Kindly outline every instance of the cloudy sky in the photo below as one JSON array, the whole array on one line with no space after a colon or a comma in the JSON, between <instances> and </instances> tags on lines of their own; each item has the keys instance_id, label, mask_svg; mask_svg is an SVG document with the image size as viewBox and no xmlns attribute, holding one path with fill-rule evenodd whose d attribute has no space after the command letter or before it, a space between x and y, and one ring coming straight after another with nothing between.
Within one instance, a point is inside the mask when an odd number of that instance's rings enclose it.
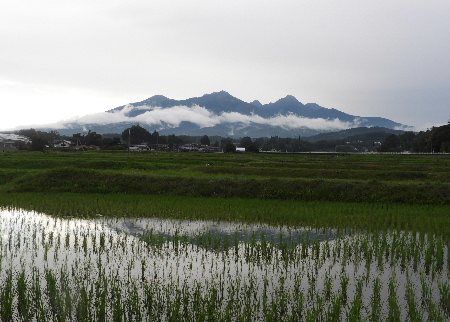
<instances>
[{"instance_id":1,"label":"cloudy sky","mask_svg":"<svg viewBox=\"0 0 450 322\"><path fill-rule=\"evenodd\" d=\"M99 112L159 94L176 99L184 99L223 90L247 102L257 99L264 103L273 102L290 93L303 103L314 102L322 106L361 116L380 116L421 129L447 123L450 116L450 1L446 0L369 0L222 0L175 0L96 0L2 0L0 4L0 129L28 128L32 125L48 123Z\"/></svg>"}]
</instances>

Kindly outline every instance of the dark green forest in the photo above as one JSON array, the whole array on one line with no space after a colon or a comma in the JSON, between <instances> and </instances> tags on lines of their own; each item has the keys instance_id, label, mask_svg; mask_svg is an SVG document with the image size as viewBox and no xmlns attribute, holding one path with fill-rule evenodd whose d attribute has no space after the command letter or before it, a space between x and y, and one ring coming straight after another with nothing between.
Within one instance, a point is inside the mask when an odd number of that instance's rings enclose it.
<instances>
[{"instance_id":1,"label":"dark green forest","mask_svg":"<svg viewBox=\"0 0 450 322\"><path fill-rule=\"evenodd\" d=\"M42 150L53 148L55 143L59 140L66 140L71 142L71 147L84 146L94 146L101 149L110 150L126 150L129 145L146 145L150 149L172 151L178 151L183 144L195 144L199 146L209 146L218 148L222 151L229 152L235 152L237 147L245 148L247 152L271 151L288 152L401 152L426 153L450 153L450 122L449 124L419 132L405 131L398 135L383 131L377 131L354 135L343 138L320 140L315 141L310 138L284 138L276 136L255 138L245 137L239 139L226 137L209 136L160 135L156 130L150 131L139 125L135 125L126 129L122 133L100 134L90 131L84 134L80 133L73 134L72 137L60 135L57 131L46 132L33 129L21 130L15 133L31 138L31 143L16 142L16 147L20 150Z\"/></svg>"}]
</instances>

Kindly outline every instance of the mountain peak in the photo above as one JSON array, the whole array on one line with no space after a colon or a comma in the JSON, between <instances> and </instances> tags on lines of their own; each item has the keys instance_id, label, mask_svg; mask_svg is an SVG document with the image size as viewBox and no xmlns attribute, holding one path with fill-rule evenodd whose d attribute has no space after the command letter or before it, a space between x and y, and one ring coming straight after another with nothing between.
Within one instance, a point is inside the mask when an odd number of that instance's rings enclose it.
<instances>
[{"instance_id":1,"label":"mountain peak","mask_svg":"<svg viewBox=\"0 0 450 322\"><path fill-rule=\"evenodd\" d=\"M258 107L259 107L263 106L261 102L260 104L260 101L256 100L253 101L249 103L253 105L254 105Z\"/></svg>"},{"instance_id":2,"label":"mountain peak","mask_svg":"<svg viewBox=\"0 0 450 322\"><path fill-rule=\"evenodd\" d=\"M281 103L280 102L292 104L292 103L296 104L300 103L301 104L295 97L291 95L287 95L287 96L278 100L277 103Z\"/></svg>"},{"instance_id":3,"label":"mountain peak","mask_svg":"<svg viewBox=\"0 0 450 322\"><path fill-rule=\"evenodd\" d=\"M155 95L141 102L139 102L139 105L143 105L142 104L154 106L159 105L163 102L168 100L170 99L162 95Z\"/></svg>"},{"instance_id":4,"label":"mountain peak","mask_svg":"<svg viewBox=\"0 0 450 322\"><path fill-rule=\"evenodd\" d=\"M217 99L221 99L233 97L232 95L227 92L222 90L222 91L210 93L211 94L206 94L202 96L203 98L212 97Z\"/></svg>"},{"instance_id":5,"label":"mountain peak","mask_svg":"<svg viewBox=\"0 0 450 322\"><path fill-rule=\"evenodd\" d=\"M155 95L151 97L148 99L160 100L164 99L168 99L168 98L162 95Z\"/></svg>"},{"instance_id":6,"label":"mountain peak","mask_svg":"<svg viewBox=\"0 0 450 322\"><path fill-rule=\"evenodd\" d=\"M282 112L287 112L288 109L292 112L296 112L297 109L302 108L305 106L300 102L293 96L292 95L288 95L285 97L280 99L273 103L266 104L265 107L271 109L280 109L284 111Z\"/></svg>"}]
</instances>

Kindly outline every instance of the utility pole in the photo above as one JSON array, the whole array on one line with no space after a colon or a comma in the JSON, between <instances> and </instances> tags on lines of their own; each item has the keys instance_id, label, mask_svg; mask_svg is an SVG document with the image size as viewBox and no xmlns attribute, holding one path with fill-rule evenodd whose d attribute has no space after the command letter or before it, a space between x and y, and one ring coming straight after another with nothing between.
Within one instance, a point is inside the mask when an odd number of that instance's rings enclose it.
<instances>
[{"instance_id":1,"label":"utility pole","mask_svg":"<svg viewBox=\"0 0 450 322\"><path fill-rule=\"evenodd\" d=\"M431 139L430 137L431 144L430 142L431 148L431 153L435 152L433 150L433 138L431 133Z\"/></svg>"},{"instance_id":2,"label":"utility pole","mask_svg":"<svg viewBox=\"0 0 450 322\"><path fill-rule=\"evenodd\" d=\"M128 145L128 153L130 153L131 138L131 130L129 127Z\"/></svg>"}]
</instances>

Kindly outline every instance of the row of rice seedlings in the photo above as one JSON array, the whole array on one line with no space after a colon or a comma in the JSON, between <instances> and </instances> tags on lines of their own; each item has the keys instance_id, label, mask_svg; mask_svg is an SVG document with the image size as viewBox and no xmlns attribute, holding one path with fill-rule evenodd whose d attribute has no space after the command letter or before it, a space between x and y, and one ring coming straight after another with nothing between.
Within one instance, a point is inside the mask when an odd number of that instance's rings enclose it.
<instances>
[{"instance_id":1,"label":"row of rice seedlings","mask_svg":"<svg viewBox=\"0 0 450 322\"><path fill-rule=\"evenodd\" d=\"M0 206L19 206L29 210L35 210L56 216L68 218L99 217L138 217L145 218L157 216L166 218L228 220L254 222L265 222L273 224L305 225L319 227L338 227L345 228L352 227L356 229L373 231L390 229L431 233L441 236L445 236L445 240L450 240L448 213L448 206L393 204L384 204L376 202L369 204L334 202L296 202L279 200L194 198L174 196L167 196L116 194L75 194L71 193L53 194L22 193L1 195Z\"/></svg>"},{"instance_id":2,"label":"row of rice seedlings","mask_svg":"<svg viewBox=\"0 0 450 322\"><path fill-rule=\"evenodd\" d=\"M397 258L401 257L400 265L404 268L406 258L411 257L411 253L407 252L407 247L403 247L407 237L403 236L399 242L396 232L392 234L393 242L388 243L386 234L382 237L380 245L375 243L379 254L385 254L386 260L390 259L391 265ZM202 246L208 249L220 249L220 245L226 249L230 245L228 236L225 236L224 240L210 234L197 236L193 239L190 239L185 236L179 237L176 233L169 244L177 251L179 247L180 243L194 244ZM267 243L264 233L261 236L261 242L256 243L254 234L250 243L245 243L246 247L246 259L257 258L263 258L270 259L273 247L273 243ZM328 240L323 244L316 241L311 249L311 254L307 253L309 242L308 240L303 244L301 256L311 256L318 262L325 259L326 255L329 257L331 253L328 246ZM443 244L442 240L438 240L435 248L432 241L428 241L425 256L425 265L426 271L429 271L430 253L435 252L435 256L442 259L436 263L442 262L444 257ZM281 255L285 261L296 259L299 255L292 239L290 241L288 246L281 238L276 247L281 250ZM338 257L342 255L344 263L350 254L355 253L354 257L352 261L358 266L361 260L360 253L348 248L348 242L344 240L342 254L340 254L340 244L337 244L332 253ZM353 244L356 249L363 250L363 257L366 261L367 269L370 269L370 260L373 254L368 251L368 239L369 235L360 235L365 236L363 240L357 238ZM96 242L97 234L93 234L92 238L93 252L97 252L97 247L101 249L105 247L105 241L104 232L100 232L100 243L98 247ZM77 233L75 233L74 242L75 248L82 247L84 254L88 252L86 235L82 238L82 243L79 242ZM45 250L44 259L49 249L52 245L52 240L53 232L50 232L47 241L43 233L41 240L42 244ZM159 236L159 245L169 245L168 240L164 239ZM414 262L418 263L417 256L420 253L414 248ZM236 251L239 241L235 235L234 242L234 248ZM443 264L436 265L435 271L441 271ZM11 234L8 244L8 248L11 249ZM112 246L113 242L110 235L109 246ZM321 251L320 245L324 245L325 251ZM66 248L68 245L68 235L66 235ZM126 246L123 241L118 245ZM379 240L376 235L374 241ZM386 246L396 245L396 247L388 247ZM417 270L417 265L412 266ZM60 246L56 246L57 251ZM32 236L36 237L35 232ZM18 238L19 242L20 247L20 238Z\"/></svg>"},{"instance_id":3,"label":"row of rice seedlings","mask_svg":"<svg viewBox=\"0 0 450 322\"><path fill-rule=\"evenodd\" d=\"M1 248L0 282L2 286L0 310L0 319L4 321L155 321L182 321L205 320L226 321L351 320L404 320L421 317L411 308L420 306L416 300L422 297L423 317L432 320L444 320L450 318L446 304L449 294L448 256L443 245L443 266L430 264L427 272L427 251L436 257L439 252L438 237L397 232L328 234L325 240L313 239L317 230L311 230L307 238L298 239L290 229L287 236L281 234L275 238L266 234L234 235L222 238L212 233L194 234L181 234L174 228L171 234L155 234L147 241L111 230L104 223L76 220L69 221L41 216L12 213L1 217ZM411 291L414 287L422 292L419 297L413 297ZM418 256L416 268L414 264L415 252ZM430 242L436 244L431 251ZM382 259L380 268L379 253Z\"/></svg>"},{"instance_id":4,"label":"row of rice seedlings","mask_svg":"<svg viewBox=\"0 0 450 322\"><path fill-rule=\"evenodd\" d=\"M149 320L166 318L181 321L187 316L202 317L208 316L213 317L222 315L231 316L249 316L246 320L250 321L255 318L254 305L241 301L250 298L237 296L232 292L227 304L227 310L222 311L223 298L217 296L217 288L199 290L199 286L195 293L185 291L174 286L167 288L163 287L151 288L151 284L145 284L145 306L140 306L143 301L139 296L136 282L128 285L128 296L125 300L118 287L114 286L108 298L111 304L107 309L105 305L106 301L105 291L94 291L101 294L94 297L92 291L88 292L85 287L81 287L78 291L81 296L74 306L74 319L78 321L85 320L100 320L109 309L109 319L120 321L125 319L125 315L133 315L141 320L144 316L149 316ZM335 316L334 320L339 320L343 308L341 296L333 295L329 301L325 302L325 296L316 293L309 307L301 305L300 309L289 309L288 296L285 292L279 291L274 301L266 301L262 312L266 318L272 317L279 320L283 320L287 313L297 316L307 312L307 316L316 318L323 314L323 308L328 305L327 315ZM350 310L348 314L349 320L359 320L363 307L361 297L361 282L359 282L357 295L349 304ZM60 306L51 303L47 308L43 310L36 306L36 316L44 316L52 320L59 321L58 316L64 316L64 311L56 309ZM398 305L396 305L394 293L391 290L390 297L390 311L398 317ZM304 303L303 293L299 292L300 298L298 299L300 303ZM101 304L93 308L89 305L90 301ZM236 299L240 306L232 306ZM244 289L244 293L249 291L250 286ZM316 307L317 303L321 303L325 306ZM49 295L49 304L54 296ZM209 308L207 312L201 309L205 307ZM198 294L208 295L207 299ZM102 289L97 284L97 290ZM261 306L257 303L256 308ZM294 305L299 302L294 301Z\"/></svg>"}]
</instances>

